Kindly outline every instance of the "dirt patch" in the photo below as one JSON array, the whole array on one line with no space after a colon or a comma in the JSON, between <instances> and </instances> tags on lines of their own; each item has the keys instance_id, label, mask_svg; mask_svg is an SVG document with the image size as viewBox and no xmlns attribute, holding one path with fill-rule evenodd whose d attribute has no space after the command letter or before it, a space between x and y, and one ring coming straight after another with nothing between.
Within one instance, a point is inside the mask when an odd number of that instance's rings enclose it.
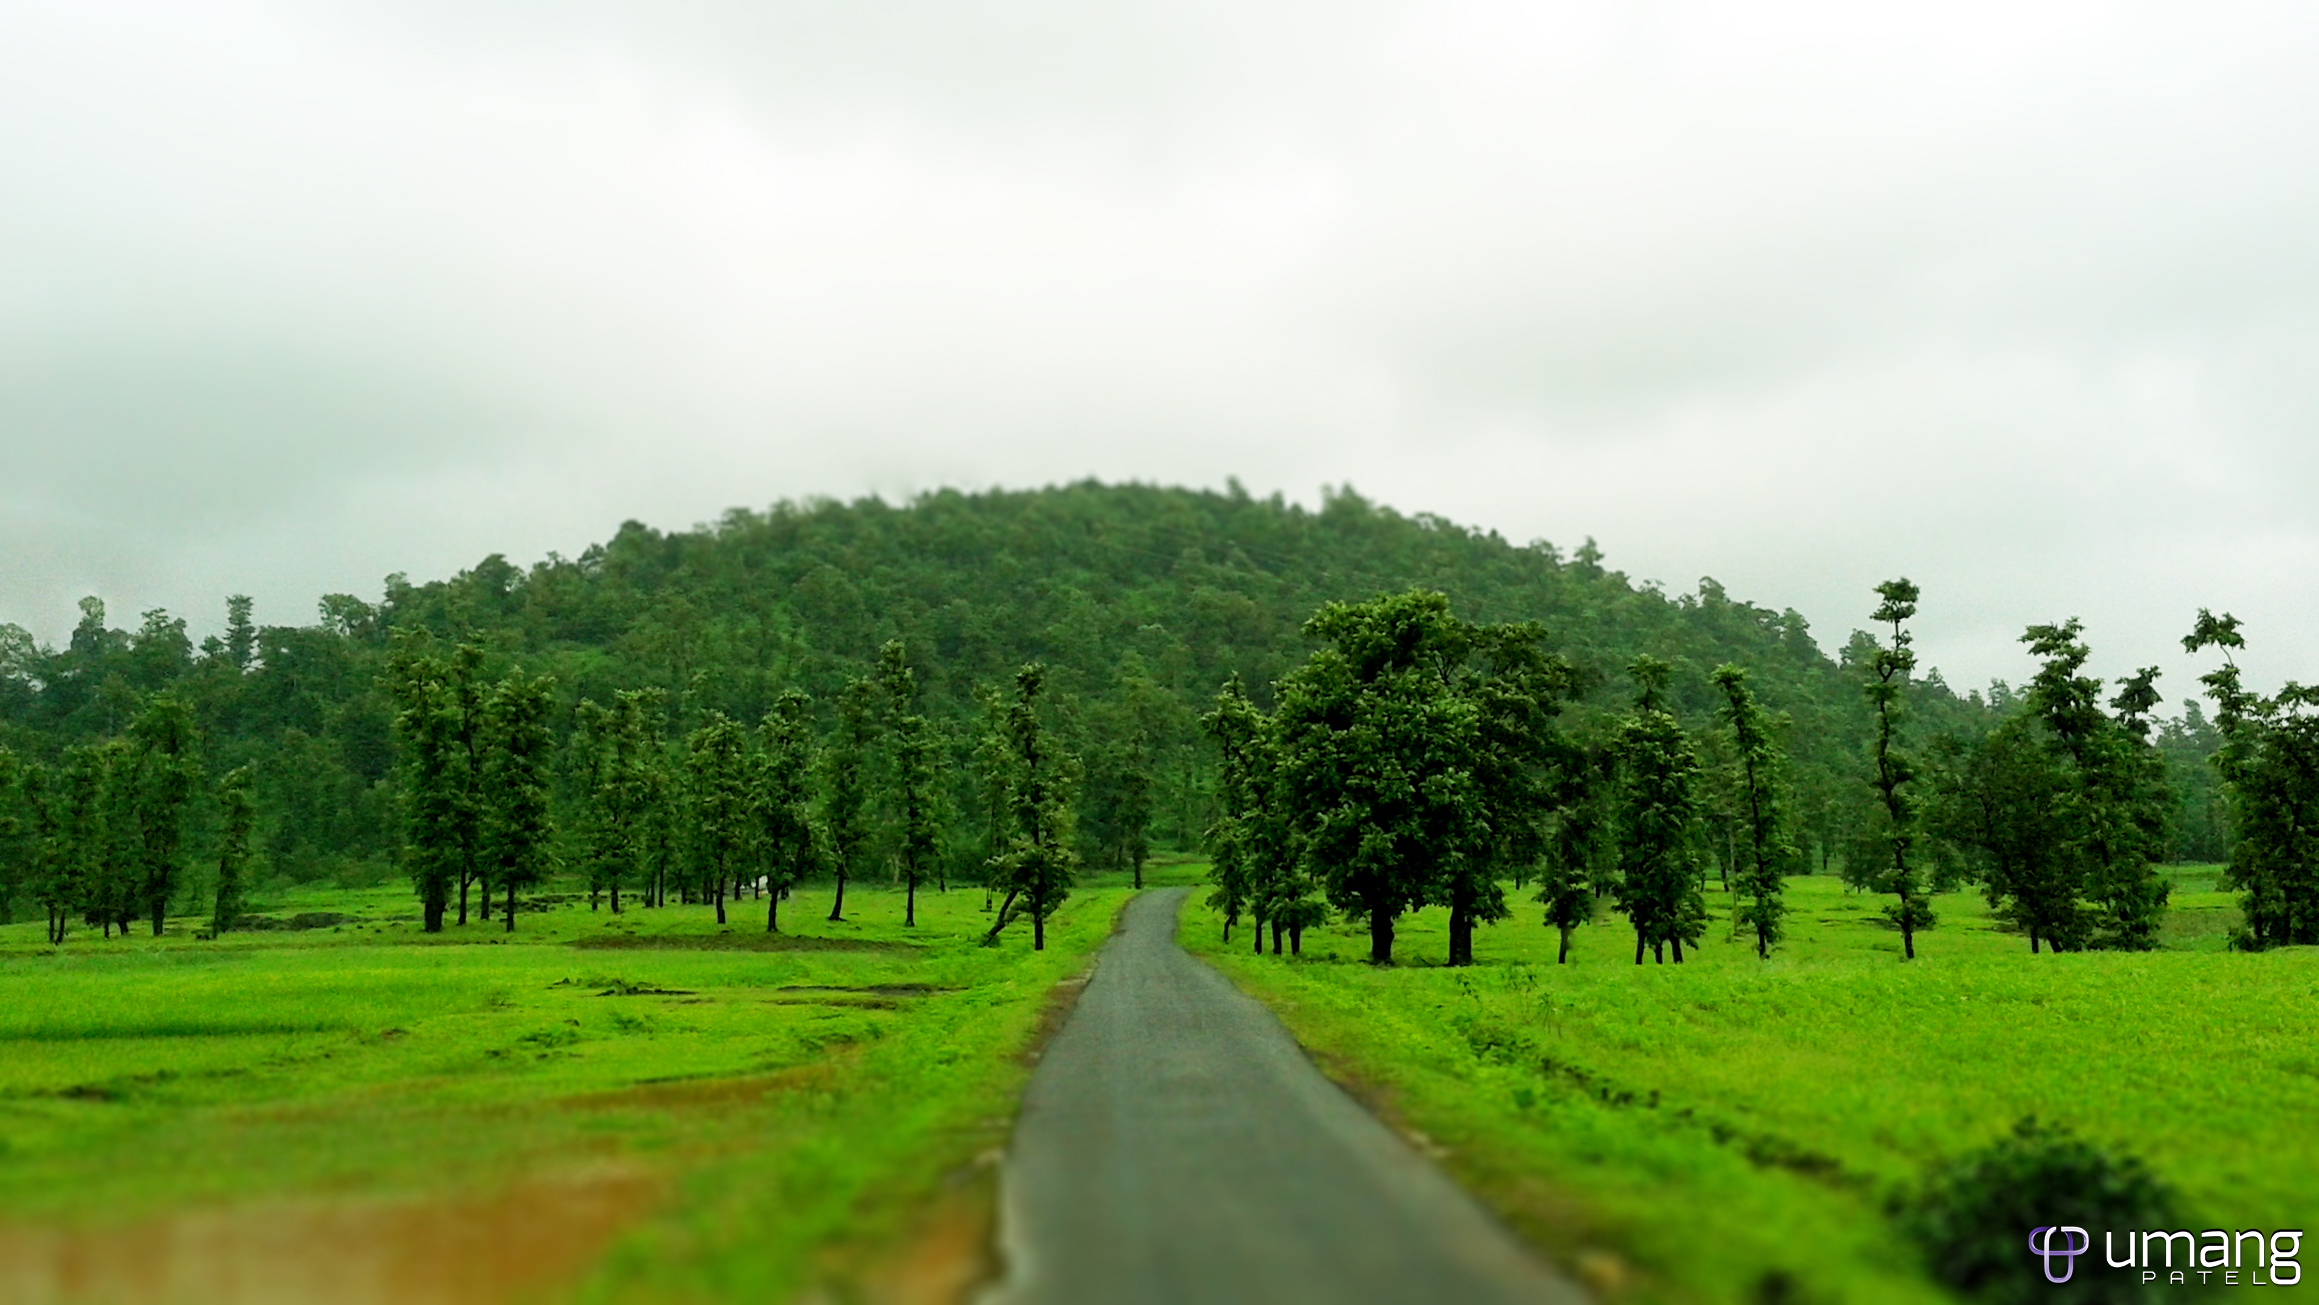
<instances>
[{"instance_id":1,"label":"dirt patch","mask_svg":"<svg viewBox=\"0 0 2319 1305\"><path fill-rule=\"evenodd\" d=\"M0 1298L23 1305L125 1305L130 1302L167 1302L173 1305L490 1305L546 1295L582 1277L616 1234L642 1217L659 1198L665 1183L654 1172L633 1166L604 1166L525 1181L489 1195L401 1200L275 1202L180 1213L113 1228L40 1229L0 1227Z\"/></svg>"},{"instance_id":2,"label":"dirt patch","mask_svg":"<svg viewBox=\"0 0 2319 1305\"><path fill-rule=\"evenodd\" d=\"M858 1248L837 1250L823 1258L824 1289L819 1298L809 1293L808 1301L834 1296L868 1305L964 1305L1000 1278L1001 1263L997 1249L997 1157L995 1151L971 1167L951 1176L898 1243L871 1254Z\"/></svg>"},{"instance_id":3,"label":"dirt patch","mask_svg":"<svg viewBox=\"0 0 2319 1305\"><path fill-rule=\"evenodd\" d=\"M584 950L686 950L776 952L807 951L874 952L902 952L920 950L920 944L881 940L835 939L793 935L739 932L708 935L611 935L578 939L569 945Z\"/></svg>"},{"instance_id":4,"label":"dirt patch","mask_svg":"<svg viewBox=\"0 0 2319 1305\"><path fill-rule=\"evenodd\" d=\"M787 985L774 990L781 993L845 994L894 998L923 997L944 991L963 991L958 988L939 988L932 985L914 984L886 984L850 986L828 985Z\"/></svg>"}]
</instances>

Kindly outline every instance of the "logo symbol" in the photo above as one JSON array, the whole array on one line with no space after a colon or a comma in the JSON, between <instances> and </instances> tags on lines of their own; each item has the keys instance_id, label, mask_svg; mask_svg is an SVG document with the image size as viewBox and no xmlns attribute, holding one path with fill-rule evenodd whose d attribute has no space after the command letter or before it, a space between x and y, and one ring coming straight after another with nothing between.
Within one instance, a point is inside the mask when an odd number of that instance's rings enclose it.
<instances>
[{"instance_id":1,"label":"logo symbol","mask_svg":"<svg viewBox=\"0 0 2319 1305\"><path fill-rule=\"evenodd\" d=\"M2041 1226L2030 1232L2027 1245L2032 1253L2042 1258L2044 1275L2049 1282L2059 1284L2070 1282L2077 1257L2090 1251L2091 1239L2087 1230L2073 1226ZM2057 1256L2063 1260L2062 1272L2056 1276L2052 1262ZM2063 1245L2058 1247L2053 1244L2056 1232L2063 1236Z\"/></svg>"}]
</instances>

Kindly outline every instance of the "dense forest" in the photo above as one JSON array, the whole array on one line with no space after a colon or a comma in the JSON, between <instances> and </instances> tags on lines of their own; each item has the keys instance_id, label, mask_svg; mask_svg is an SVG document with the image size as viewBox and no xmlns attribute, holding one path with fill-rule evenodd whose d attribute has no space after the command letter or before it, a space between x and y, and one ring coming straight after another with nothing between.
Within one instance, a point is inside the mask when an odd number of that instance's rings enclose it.
<instances>
[{"instance_id":1,"label":"dense forest","mask_svg":"<svg viewBox=\"0 0 2319 1305\"><path fill-rule=\"evenodd\" d=\"M2108 764L2072 742L2069 710L2091 710L2139 740L2133 816L2150 859L2221 860L2230 855L2220 732L2191 700L2178 717L2155 717L2150 687L2114 718L2073 687L2075 626L2045 627L2054 684L1959 693L1861 630L1827 654L1799 615L1736 600L1710 577L1675 595L1611 569L1591 540L1566 553L1331 492L1317 511L1248 494L1085 483L1040 490L778 505L677 533L628 522L606 543L522 569L497 554L445 581L389 576L377 600L329 594L310 623L260 624L247 599L228 599L226 633L194 647L182 618L157 609L120 628L93 596L63 648L0 625L0 911L28 911L44 821L114 803L120 856L145 867L139 887L75 904L92 923L110 925L207 900L224 859L238 881L427 879L423 729L440 696L481 731L503 716L525 741L507 781L533 794L526 876L607 864L598 841L619 802L648 802L636 757L657 754L670 784L784 748L818 757L780 818L854 841L836 862L792 860L796 873L861 873L981 884L1003 850L1005 752L1046 745L1059 764L1048 827L1078 863L1128 869L1151 846L1199 851L1229 822L1230 777L1213 716L1227 682L1262 719L1324 641L1308 624L1326 605L1429 592L1476 629L1536 623L1535 645L1561 665L1554 703L1559 736L1606 739L1636 722L1633 680L1644 665L1641 702L1697 749L1699 808L1683 833L1702 863L1728 878L1765 863L1747 775L1777 756L1781 872L1864 872L1874 829L1901 811L1891 786L1879 791L1879 676L1906 685L1906 742L1920 763L1926 885L1984 882L2009 846L1967 829L1966 808L2019 776L2019 731L2078 775ZM648 901L671 890L665 864L723 853L690 833L664 834L663 868L625 876ZM2276 705L2244 694L2217 699L2242 722ZM489 783L470 734L471 786ZM1718 668L1744 669L1745 704ZM174 802L166 821L137 815Z\"/></svg>"}]
</instances>

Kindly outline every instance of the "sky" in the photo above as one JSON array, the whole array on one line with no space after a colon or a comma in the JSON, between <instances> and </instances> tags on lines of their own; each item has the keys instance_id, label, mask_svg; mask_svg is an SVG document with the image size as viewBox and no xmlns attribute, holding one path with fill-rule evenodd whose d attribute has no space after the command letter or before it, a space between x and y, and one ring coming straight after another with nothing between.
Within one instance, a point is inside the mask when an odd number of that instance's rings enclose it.
<instances>
[{"instance_id":1,"label":"sky","mask_svg":"<svg viewBox=\"0 0 2319 1305\"><path fill-rule=\"evenodd\" d=\"M1584 3L954 0L187 2L0 0L0 618L59 641L93 593L122 625L157 605L216 630L228 592L254 595L261 622L306 623L325 591L376 597L388 572L443 577L488 555L576 554L629 518L680 529L740 504L1100 479L1247 487L1313 504L1324 485L1567 549L1593 536L1613 566L1681 593L1711 574L1739 598L1802 612L1831 650L1868 617L1876 581L1904 573L1924 587L1918 649L1957 686L2026 678L2023 626L2079 616L2103 673L2159 664L2170 698L2197 691L2178 641L2201 605L2244 618L2254 679L2319 678L2319 77L2319 7L2281 3Z\"/></svg>"}]
</instances>

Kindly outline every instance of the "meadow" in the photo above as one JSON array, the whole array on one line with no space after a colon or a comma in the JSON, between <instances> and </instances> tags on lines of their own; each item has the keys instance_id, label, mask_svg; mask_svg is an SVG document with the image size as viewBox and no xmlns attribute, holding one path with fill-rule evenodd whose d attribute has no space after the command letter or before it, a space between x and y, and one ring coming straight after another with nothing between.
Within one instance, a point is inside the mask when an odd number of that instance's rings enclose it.
<instances>
[{"instance_id":1,"label":"meadow","mask_svg":"<svg viewBox=\"0 0 2319 1305\"><path fill-rule=\"evenodd\" d=\"M1478 931L1475 967L1445 969L1446 918L1436 909L1404 921L1393 969L1369 967L1365 927L1334 924L1306 938L1302 957L1251 956L1245 929L1225 946L1214 914L1188 903L1181 938L1276 1011L1326 1069L1432 1151L1469 1187L1608 1299L1644 1301L1928 1301L1945 1299L1892 1216L1930 1169L2034 1116L2146 1161L2210 1227L2305 1228L2319 1205L2319 952L2301 947L2248 955L2224 949L2237 909L2206 868L2177 869L2165 951L2030 956L2024 937L2000 929L1972 892L1939 897L1940 926L1919 938L1919 960L1905 964L1875 900L1822 876L1788 880L1790 940L1767 962L1729 934L1721 894L1710 893L1719 920L1686 965L1635 965L1624 919L1606 913L1578 933L1569 965L1555 965L1556 935L1526 902L1515 919Z\"/></svg>"},{"instance_id":2,"label":"meadow","mask_svg":"<svg viewBox=\"0 0 2319 1305\"><path fill-rule=\"evenodd\" d=\"M797 890L769 938L761 900L734 903L721 927L708 906L594 911L576 895L520 912L511 936L496 919L423 935L407 888L284 890L259 898L260 928L204 939L197 919L172 920L166 937L103 938L78 926L61 950L45 946L38 923L0 928L0 1297L21 1302L236 1297L259 1274L275 1293L347 1300L789 1299L804 1291L903 1299L939 1293L983 1271L992 1176L1042 1022L1105 937L1128 888L1096 876L1062 908L1037 954L1021 921L996 949L976 946L990 919L981 890L921 891L918 927L904 929L899 892L852 884L845 923L829 923L827 885Z\"/></svg>"}]
</instances>

